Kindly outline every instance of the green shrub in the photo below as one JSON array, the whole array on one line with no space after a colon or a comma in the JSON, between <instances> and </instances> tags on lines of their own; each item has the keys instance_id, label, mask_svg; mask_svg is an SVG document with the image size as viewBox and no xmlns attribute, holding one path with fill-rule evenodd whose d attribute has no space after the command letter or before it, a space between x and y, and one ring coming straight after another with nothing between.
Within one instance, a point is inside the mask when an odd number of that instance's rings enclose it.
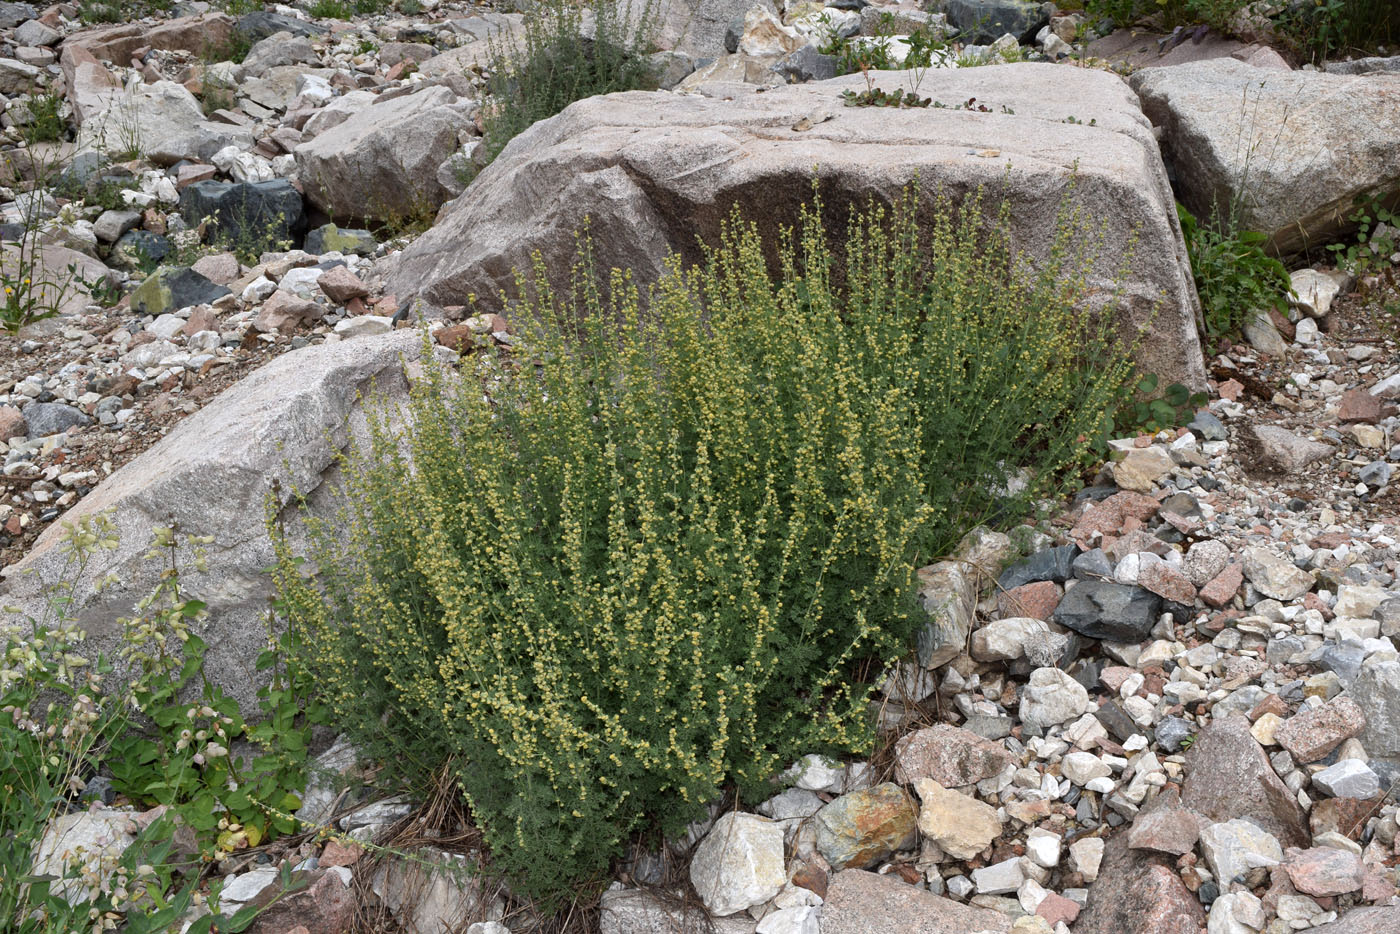
<instances>
[{"instance_id":1,"label":"green shrub","mask_svg":"<svg viewBox=\"0 0 1400 934\"><path fill-rule=\"evenodd\" d=\"M1197 290L1201 301L1206 333L1208 337L1235 336L1256 313L1271 308L1284 312L1292 288L1291 279L1283 264L1265 252L1267 237L1261 233L1239 229L1236 221L1214 219L1202 224L1179 202L1177 208Z\"/></svg>"},{"instance_id":2,"label":"green shrub","mask_svg":"<svg viewBox=\"0 0 1400 934\"><path fill-rule=\"evenodd\" d=\"M494 159L510 140L537 121L553 116L575 101L601 94L654 87L656 82L645 56L649 50L655 10L649 1L634 20L631 6L619 6L618 0L596 0L584 6L564 0L552 0L526 18L523 49L513 38L491 46L489 90L493 101L486 118L484 143L488 159ZM584 38L584 11L593 11L593 37Z\"/></svg>"},{"instance_id":3,"label":"green shrub","mask_svg":"<svg viewBox=\"0 0 1400 934\"><path fill-rule=\"evenodd\" d=\"M758 233L734 216L701 267L683 271L678 259L644 304L628 275L614 271L606 288L593 278L585 237L571 288L552 292L541 265L521 286L513 320L529 323L518 356L468 357L460 376L430 363L412 392L412 433L395 429L384 411L371 415L371 442L350 447L334 519L307 518L310 575L280 534L277 580L289 618L306 632L307 663L337 717L370 752L416 783L449 761L491 848L493 864L523 894L547 900L598 880L629 834L653 822L674 834L731 781L751 800L772 793L768 780L801 753L868 751L867 681L907 650L921 615L912 602L912 572L994 509L1013 517L1057 483L1099 431L1130 375L1120 348L1081 311L1087 258L1070 250L1085 234L1067 210L1053 258L1036 274L1010 248L1006 211L986 217L980 195L962 205L908 194L895 208L856 211L843 262L835 256L815 205L804 210L799 239L782 247L771 271ZM1014 500L1003 488L1026 467L1036 470Z\"/></svg>"}]
</instances>

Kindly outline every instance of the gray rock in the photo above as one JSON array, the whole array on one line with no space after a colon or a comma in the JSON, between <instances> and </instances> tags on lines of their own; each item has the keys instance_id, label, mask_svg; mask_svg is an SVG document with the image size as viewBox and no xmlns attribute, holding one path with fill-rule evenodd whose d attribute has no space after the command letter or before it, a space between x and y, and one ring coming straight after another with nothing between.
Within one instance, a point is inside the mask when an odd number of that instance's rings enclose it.
<instances>
[{"instance_id":1,"label":"gray rock","mask_svg":"<svg viewBox=\"0 0 1400 934\"><path fill-rule=\"evenodd\" d=\"M72 428L91 424L93 419L73 406L62 403L44 403L34 402L24 407L23 412L29 436L35 438L44 437L65 432Z\"/></svg>"},{"instance_id":2,"label":"gray rock","mask_svg":"<svg viewBox=\"0 0 1400 934\"><path fill-rule=\"evenodd\" d=\"M0 93L8 95L19 95L33 89L41 72L37 67L17 60L6 58L0 58Z\"/></svg>"},{"instance_id":3,"label":"gray rock","mask_svg":"<svg viewBox=\"0 0 1400 934\"><path fill-rule=\"evenodd\" d=\"M34 48L41 48L56 45L62 38L62 34L37 19L33 19L22 24L14 31L14 40L17 45Z\"/></svg>"},{"instance_id":4,"label":"gray rock","mask_svg":"<svg viewBox=\"0 0 1400 934\"><path fill-rule=\"evenodd\" d=\"M694 59L683 53L672 51L662 51L651 54L648 59L658 88L665 90L673 89L690 74L695 70L696 64Z\"/></svg>"},{"instance_id":5,"label":"gray rock","mask_svg":"<svg viewBox=\"0 0 1400 934\"><path fill-rule=\"evenodd\" d=\"M1139 365L1169 382L1205 386L1195 322L1197 304L1174 216L1174 201L1152 137L1132 97L1116 76L1096 71L1024 63L1000 67L929 71L920 93L946 101L976 98L1015 112L975 122L949 109L840 108L840 91L866 87L860 75L766 90L728 85L702 88L697 93L629 92L583 100L524 132L472 183L473 196L452 201L433 228L402 252L385 287L402 298L418 295L439 306L461 304L474 293L483 312L499 309L499 292L514 289L513 268L528 269L533 251L542 253L549 274L566 277L574 259L573 233L588 216L597 266L629 269L641 284L660 277L671 249L692 263L700 257L698 241L715 242L729 205L736 204L769 235L794 222L810 191L814 164L824 182L823 197L833 204L874 195L891 202L917 174L927 192L939 186L955 197L980 185L1009 185L1012 229L1031 257L1048 255L1060 201L1076 165L1081 210L1110 223L1092 280L1107 286L1123 263L1117 247L1136 238L1135 262L1120 323L1131 330L1153 318L1154 338L1141 342ZM1097 124L1064 130L1063 114L1093 110ZM903 86L903 76L891 73L871 77L887 91ZM790 129L825 113L834 115L802 131ZM317 182L302 172L312 201ZM1007 161L1025 169L1004 175ZM976 156L993 149L997 158Z\"/></svg>"},{"instance_id":6,"label":"gray rock","mask_svg":"<svg viewBox=\"0 0 1400 934\"><path fill-rule=\"evenodd\" d=\"M87 106L93 111L84 117L78 139L78 147L99 151L121 153L132 149L160 165L171 165L183 159L206 162L219 150L232 144L246 149L252 145L252 132L245 127L207 121L197 99L177 82L162 80L126 91L119 86L95 89Z\"/></svg>"},{"instance_id":7,"label":"gray rock","mask_svg":"<svg viewBox=\"0 0 1400 934\"><path fill-rule=\"evenodd\" d=\"M1377 460L1358 469L1358 479L1369 487L1377 488L1388 484L1392 474L1393 466L1383 460Z\"/></svg>"},{"instance_id":8,"label":"gray rock","mask_svg":"<svg viewBox=\"0 0 1400 934\"><path fill-rule=\"evenodd\" d=\"M141 215L138 211L124 210L106 210L97 219L93 225L93 232L99 241L107 243L113 243L125 233L134 228L141 222Z\"/></svg>"},{"instance_id":9,"label":"gray rock","mask_svg":"<svg viewBox=\"0 0 1400 934\"><path fill-rule=\"evenodd\" d=\"M1155 737L1158 747L1169 753L1177 752L1180 748L1183 740L1194 733L1196 728L1194 723L1179 717L1167 716L1155 725Z\"/></svg>"},{"instance_id":10,"label":"gray rock","mask_svg":"<svg viewBox=\"0 0 1400 934\"><path fill-rule=\"evenodd\" d=\"M1012 717L976 714L967 719L963 724L962 728L984 739L993 741L1002 739L1010 735L1015 723Z\"/></svg>"},{"instance_id":11,"label":"gray rock","mask_svg":"<svg viewBox=\"0 0 1400 934\"><path fill-rule=\"evenodd\" d=\"M346 343L316 345L282 355L246 377L178 424L159 442L115 472L69 510L71 520L112 508L122 535L120 546L78 583L72 612L87 635L86 653L116 657L122 639L118 618L131 615L132 604L153 589L161 569L145 558L154 528L175 522L185 534L214 536L207 550L208 572L186 574L181 581L190 596L207 601L209 616L198 629L207 642L206 672L238 701L247 717L256 714L258 681L247 665L266 645L266 612L271 589L264 569L275 562L264 524L263 500L273 488L280 491L279 509L296 536L296 506L289 504L295 490L311 494L314 508L326 509L325 497L316 494L348 436L347 418L359 408L358 394L371 394L371 384L389 401L403 399L407 390L401 362L416 360L421 349L421 335L408 331ZM41 534L26 556L4 571L4 603L38 615L46 586L58 581L67 563L59 523ZM94 592L91 583L111 570L117 574L124 586Z\"/></svg>"},{"instance_id":12,"label":"gray rock","mask_svg":"<svg viewBox=\"0 0 1400 934\"><path fill-rule=\"evenodd\" d=\"M1038 551L1006 568L998 578L998 587L1004 590L1010 590L1028 583L1043 581L1062 583L1070 577L1075 559L1080 555L1080 548L1072 543Z\"/></svg>"},{"instance_id":13,"label":"gray rock","mask_svg":"<svg viewBox=\"0 0 1400 934\"><path fill-rule=\"evenodd\" d=\"M146 270L165 259L172 252L172 244L167 238L143 229L136 228L128 230L117 239L109 252L108 261L115 267L131 270Z\"/></svg>"},{"instance_id":14,"label":"gray rock","mask_svg":"<svg viewBox=\"0 0 1400 934\"><path fill-rule=\"evenodd\" d=\"M1357 737L1373 760L1373 767L1378 762L1400 768L1400 661L1374 661L1363 666L1347 693L1366 714L1366 726Z\"/></svg>"},{"instance_id":15,"label":"gray rock","mask_svg":"<svg viewBox=\"0 0 1400 934\"><path fill-rule=\"evenodd\" d=\"M1102 640L1136 643L1147 639L1161 612L1162 598L1142 588L1109 581L1087 580L1077 584L1066 593L1053 614L1054 621L1085 636Z\"/></svg>"},{"instance_id":16,"label":"gray rock","mask_svg":"<svg viewBox=\"0 0 1400 934\"><path fill-rule=\"evenodd\" d=\"M1270 318L1264 313L1260 312L1247 319L1242 327L1243 335L1250 346L1264 354L1275 357L1283 357L1287 354L1288 345Z\"/></svg>"},{"instance_id":17,"label":"gray rock","mask_svg":"<svg viewBox=\"0 0 1400 934\"><path fill-rule=\"evenodd\" d=\"M755 809L759 814L774 820L798 819L811 817L824 807L825 803L815 792L795 787L788 789L758 805Z\"/></svg>"},{"instance_id":18,"label":"gray rock","mask_svg":"<svg viewBox=\"0 0 1400 934\"><path fill-rule=\"evenodd\" d=\"M1088 694L1084 687L1066 673L1056 668L1045 667L1033 671L1023 692L1019 712L1021 722L1040 729L1066 722L1083 714L1088 706Z\"/></svg>"},{"instance_id":19,"label":"gray rock","mask_svg":"<svg viewBox=\"0 0 1400 934\"><path fill-rule=\"evenodd\" d=\"M252 76L261 76L273 67L316 62L316 57L309 38L286 31L280 31L258 41L251 47L242 63L244 74Z\"/></svg>"},{"instance_id":20,"label":"gray rock","mask_svg":"<svg viewBox=\"0 0 1400 934\"><path fill-rule=\"evenodd\" d=\"M959 36L964 42L989 44L1008 33L1016 37L1019 43L1026 45L1033 44L1038 31L1049 23L1049 14L1045 4L1024 0L948 0L944 5L948 23L960 30Z\"/></svg>"},{"instance_id":21,"label":"gray rock","mask_svg":"<svg viewBox=\"0 0 1400 934\"><path fill-rule=\"evenodd\" d=\"M450 195L437 179L437 169L458 146L458 133L472 128L472 102L460 99L446 87L429 87L401 97L380 101L294 148L299 176L308 200L318 208L338 217L380 220L438 208Z\"/></svg>"},{"instance_id":22,"label":"gray rock","mask_svg":"<svg viewBox=\"0 0 1400 934\"><path fill-rule=\"evenodd\" d=\"M1270 237L1270 250L1286 254L1340 239L1354 224L1348 221L1354 196L1400 190L1400 110L1387 105L1400 88L1400 74L1374 73L1362 77L1320 72L1263 70L1229 58L1138 71L1128 79L1153 124L1163 128L1163 152L1175 162L1183 201L1199 218L1238 204L1242 229L1262 231ZM1308 116L1325 107L1326 121Z\"/></svg>"},{"instance_id":23,"label":"gray rock","mask_svg":"<svg viewBox=\"0 0 1400 934\"><path fill-rule=\"evenodd\" d=\"M1362 761L1355 759L1343 759L1312 776L1313 785L1324 793L1333 797L1360 799L1370 799L1380 791L1380 781L1374 772Z\"/></svg>"},{"instance_id":24,"label":"gray rock","mask_svg":"<svg viewBox=\"0 0 1400 934\"><path fill-rule=\"evenodd\" d=\"M1206 441L1227 440L1227 434L1224 424L1212 413L1207 410L1203 409L1196 413L1186 427Z\"/></svg>"},{"instance_id":25,"label":"gray rock","mask_svg":"<svg viewBox=\"0 0 1400 934\"><path fill-rule=\"evenodd\" d=\"M826 80L836 77L837 60L835 56L823 54L812 45L808 44L786 56L773 66L773 71L791 82L802 82Z\"/></svg>"},{"instance_id":26,"label":"gray rock","mask_svg":"<svg viewBox=\"0 0 1400 934\"><path fill-rule=\"evenodd\" d=\"M1310 591L1315 584L1314 576L1300 569L1286 558L1264 546L1256 546L1245 550L1243 570L1244 576L1258 591L1266 596L1285 602L1297 600Z\"/></svg>"},{"instance_id":27,"label":"gray rock","mask_svg":"<svg viewBox=\"0 0 1400 934\"><path fill-rule=\"evenodd\" d=\"M0 28L11 29L30 19L34 18L38 13L32 5L26 3L6 2L0 2Z\"/></svg>"},{"instance_id":28,"label":"gray rock","mask_svg":"<svg viewBox=\"0 0 1400 934\"><path fill-rule=\"evenodd\" d=\"M771 0L662 0L656 7L657 18L656 41L657 47L682 52L697 60L714 58L727 51L732 52L730 31L735 20L739 22L738 33L742 33L744 13L756 5L776 15L781 11ZM732 36L733 47L737 48L739 34Z\"/></svg>"},{"instance_id":29,"label":"gray rock","mask_svg":"<svg viewBox=\"0 0 1400 934\"><path fill-rule=\"evenodd\" d=\"M1353 908L1337 921L1310 928L1310 934L1389 934L1400 929L1400 907L1375 907Z\"/></svg>"},{"instance_id":30,"label":"gray rock","mask_svg":"<svg viewBox=\"0 0 1400 934\"><path fill-rule=\"evenodd\" d=\"M1113 564L1104 551L1100 548L1096 548L1089 551L1084 552L1074 559L1072 566L1073 577L1080 580L1111 580L1113 575Z\"/></svg>"},{"instance_id":31,"label":"gray rock","mask_svg":"<svg viewBox=\"0 0 1400 934\"><path fill-rule=\"evenodd\" d=\"M918 570L920 602L931 619L916 635L916 648L920 664L926 668L935 668L947 663L963 651L966 646L975 612L977 585L974 574L957 561L944 561Z\"/></svg>"},{"instance_id":32,"label":"gray rock","mask_svg":"<svg viewBox=\"0 0 1400 934\"><path fill-rule=\"evenodd\" d=\"M305 231L306 223L302 195L286 178L267 181L234 183L206 180L188 186L180 192L180 214L190 226L198 225L203 217L212 217L216 223L210 240L241 246L264 245L269 251L275 241L290 240L295 247Z\"/></svg>"},{"instance_id":33,"label":"gray rock","mask_svg":"<svg viewBox=\"0 0 1400 934\"><path fill-rule=\"evenodd\" d=\"M1243 432L1240 441L1247 464L1263 472L1289 474L1297 473L1310 464L1331 456L1335 449L1330 445L1303 438L1286 429L1270 425L1255 425Z\"/></svg>"},{"instance_id":34,"label":"gray rock","mask_svg":"<svg viewBox=\"0 0 1400 934\"><path fill-rule=\"evenodd\" d=\"M1255 868L1276 866L1283 860L1283 850L1278 840L1251 820L1233 819L1201 828L1200 839L1202 850L1210 867L1223 888Z\"/></svg>"},{"instance_id":35,"label":"gray rock","mask_svg":"<svg viewBox=\"0 0 1400 934\"><path fill-rule=\"evenodd\" d=\"M1393 74L1400 73L1400 56L1389 56L1387 57L1369 57L1345 61L1337 61L1327 62L1322 69L1328 73L1344 75L1381 74Z\"/></svg>"}]
</instances>

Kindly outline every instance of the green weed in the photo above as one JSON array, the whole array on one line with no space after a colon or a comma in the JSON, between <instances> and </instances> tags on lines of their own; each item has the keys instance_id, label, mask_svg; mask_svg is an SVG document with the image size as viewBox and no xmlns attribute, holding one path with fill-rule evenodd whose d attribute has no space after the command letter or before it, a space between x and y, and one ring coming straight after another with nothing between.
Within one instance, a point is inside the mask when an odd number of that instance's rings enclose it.
<instances>
[{"instance_id":1,"label":"green weed","mask_svg":"<svg viewBox=\"0 0 1400 934\"><path fill-rule=\"evenodd\" d=\"M1291 280L1285 266L1265 252L1267 237L1261 233L1239 229L1236 223L1228 219L1201 223L1179 202L1177 208L1196 286L1202 306L1207 337L1235 336L1255 314L1270 307L1285 312L1292 289Z\"/></svg>"},{"instance_id":2,"label":"green weed","mask_svg":"<svg viewBox=\"0 0 1400 934\"><path fill-rule=\"evenodd\" d=\"M1400 224L1400 209L1389 208L1381 198L1374 196L1355 198L1353 212L1347 219L1358 227L1354 241L1333 243L1327 247L1338 266L1357 276L1391 267L1390 257L1400 249L1400 239L1397 235Z\"/></svg>"},{"instance_id":3,"label":"green weed","mask_svg":"<svg viewBox=\"0 0 1400 934\"><path fill-rule=\"evenodd\" d=\"M30 97L24 108L28 111L29 121L18 127L22 138L30 145L43 142L57 142L66 138L67 126L61 112L64 101L63 95L56 90L50 89Z\"/></svg>"},{"instance_id":4,"label":"green weed","mask_svg":"<svg viewBox=\"0 0 1400 934\"><path fill-rule=\"evenodd\" d=\"M109 514L85 516L69 527L63 544L69 561L39 618L20 618L12 608L0 631L0 791L0 892L0 929L18 934L54 934L121 929L136 934L154 934L176 928L202 901L202 860L177 839L193 830L206 856L247 847L257 834L291 828L267 817L253 795L266 795L274 805L291 805L283 790L303 780L294 758L266 757L245 778L229 760L229 743L240 731L235 708L206 685L202 699L188 702L178 696L182 685L202 668L202 645L192 628L204 606L180 592L177 549L196 543L158 529L152 554L172 562L155 591L137 604L137 616L123 621L122 659L140 674L123 688L108 689L112 660L82 655L84 636L69 613L77 583L86 579L102 552L117 548L116 525ZM159 800L170 805L119 857L84 866L80 858L56 857L34 870L35 851L51 822L75 806L88 778L106 771L136 800ZM251 905L224 919L217 911L220 882L212 882L207 899L212 912L192 922L191 934L244 930L264 908ZM304 724L286 712L298 700L269 692L265 701L295 743L304 737ZM136 722L141 715L154 725L159 737L150 742ZM297 889L287 864L279 898ZM256 736L280 751L285 732ZM111 575L98 581L98 589L116 583ZM228 782L238 777L246 782L235 789Z\"/></svg>"}]
</instances>

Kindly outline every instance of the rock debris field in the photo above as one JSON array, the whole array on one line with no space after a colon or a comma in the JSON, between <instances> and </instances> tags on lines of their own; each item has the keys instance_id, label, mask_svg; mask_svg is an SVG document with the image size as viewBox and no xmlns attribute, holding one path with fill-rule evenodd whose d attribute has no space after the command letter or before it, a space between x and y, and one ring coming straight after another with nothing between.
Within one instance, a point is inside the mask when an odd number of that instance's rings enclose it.
<instances>
[{"instance_id":1,"label":"rock debris field","mask_svg":"<svg viewBox=\"0 0 1400 934\"><path fill-rule=\"evenodd\" d=\"M827 192L894 195L916 175L962 190L1005 178L1015 205L1012 222L1032 253L1042 248L1072 169L1087 213L1109 226L1104 269L1116 268L1130 231L1138 245L1122 326L1152 326L1138 357L1144 369L1206 395L1180 428L1114 441L1110 460L1045 526L970 532L954 554L917 572L928 622L916 658L888 673L880 693L881 751L868 762L797 761L771 799L713 812L684 839L626 861L589 922L605 932L1156 934L1400 933L1396 786L1400 786L1400 411L1400 302L1393 256L1380 255L1357 276L1324 261L1357 195L1400 195L1400 57L1297 67L1268 44L1210 38L1166 50L1125 30L1096 36L1083 17L1013 0L960 0L934 5L663 3L652 63L662 89L590 99L525 131L485 169L482 116L490 42L522 32L525 14L426 0L411 8L333 21L281 4L234 16L195 1L132 23L84 24L76 4L0 3L0 83L8 179L0 193L7 278L34 252L58 314L0 338L0 535L7 602L31 608L60 568L63 520L114 509L124 537L113 559L126 590L79 593L81 619L113 618L155 579L139 558L157 524L210 535L210 674L249 706L273 552L262 531L267 490L314 489L329 472L361 389L406 392L428 327L444 362L517 340L495 297L534 250L565 271L576 223L588 215L601 261L652 277L739 204L775 223L791 222L816 165ZM347 835L284 852L313 882L256 923L267 934L346 930L369 903L392 930L517 934L546 928L502 891L431 867L462 858L428 846L429 862L370 861L363 848L410 812L413 802L342 796L324 774L307 789L299 816ZM1198 337L1200 307L1173 201L1201 215L1218 196L1248 194L1243 221L1291 261L1291 308L1249 319L1240 344ZM838 77L820 29L871 37L882 12L901 34L931 28L957 39L958 59L928 70L918 92L948 104L977 99L990 110L844 108L839 92L867 86L860 75ZM130 843L133 811L115 801L57 819L51 834L108 850ZM230 913L279 881L276 863L229 861L221 908ZM343 740L320 754L326 775L355 775L366 766ZM62 139L27 137L48 94L56 96ZM207 56L243 37L241 63ZM871 79L891 91L907 76L890 70ZM250 255L245 246L268 234L278 247Z\"/></svg>"}]
</instances>

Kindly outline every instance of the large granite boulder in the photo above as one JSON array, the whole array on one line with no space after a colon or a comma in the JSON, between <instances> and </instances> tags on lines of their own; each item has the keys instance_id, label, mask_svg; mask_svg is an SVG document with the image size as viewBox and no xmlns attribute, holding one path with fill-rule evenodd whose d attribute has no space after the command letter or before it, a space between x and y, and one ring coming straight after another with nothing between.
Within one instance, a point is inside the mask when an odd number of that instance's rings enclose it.
<instances>
[{"instance_id":1,"label":"large granite boulder","mask_svg":"<svg viewBox=\"0 0 1400 934\"><path fill-rule=\"evenodd\" d=\"M175 82L163 80L131 89L104 85L90 65L84 71L89 73L83 120L78 139L79 148L118 154L133 151L160 165L168 166L182 160L206 161L222 148L234 144L243 149L252 145L251 129L206 120L199 102L187 88Z\"/></svg>"},{"instance_id":2,"label":"large granite boulder","mask_svg":"<svg viewBox=\"0 0 1400 934\"><path fill-rule=\"evenodd\" d=\"M659 48L681 52L697 59L714 58L726 53L725 40L726 32L734 21L743 19L747 11L754 7L760 7L775 15L781 15L781 8L769 0L662 0L657 9L654 41ZM644 5L634 3L639 10Z\"/></svg>"},{"instance_id":3,"label":"large granite boulder","mask_svg":"<svg viewBox=\"0 0 1400 934\"><path fill-rule=\"evenodd\" d=\"M209 617L196 628L209 646L204 672L238 699L246 716L257 712L255 660L266 644L266 617L272 582L263 571L275 560L264 526L266 498L275 491L284 510L297 490L316 496L358 421L358 394L377 391L389 400L402 399L408 390L401 361L418 357L422 336L411 331L309 347L283 355L253 373L176 426L161 441L103 481L66 514L69 521L112 509L121 538L117 551L100 553L77 585L72 608L89 641L89 652L114 657L121 638L120 617L131 615L134 603L152 589L162 570L158 563L145 559L155 527L175 524L180 534L212 535L205 574L187 567L181 582L189 594L208 603ZM61 523L54 523L40 536L24 559L6 569L0 602L36 615L42 604L42 588L57 581L67 565ZM94 593L93 583L113 571L121 583Z\"/></svg>"},{"instance_id":4,"label":"large granite boulder","mask_svg":"<svg viewBox=\"0 0 1400 934\"><path fill-rule=\"evenodd\" d=\"M986 184L994 193L1005 183L1017 246L1033 257L1049 252L1062 199L1069 197L1103 230L1103 250L1090 279L1103 295L1123 261L1125 245L1136 239L1121 321L1130 334L1150 321L1156 337L1142 343L1140 363L1167 383L1205 385L1196 327L1198 303L1158 146L1129 89L1113 74L1041 64L930 72L920 92L942 102L984 101L989 113L947 108L909 109L844 107L840 93L865 87L860 75L765 90L743 85L705 86L699 93L629 92L584 100L519 135L464 193L441 212L436 226L404 251L387 288L401 297L417 294L439 305L463 304L472 293L484 307L497 305L497 292L513 288L513 268L528 269L533 251L540 251L552 275L564 276L575 258L575 233L587 219L598 265L628 269L643 283L661 276L669 250L694 263L700 256L699 241L715 242L722 221L736 204L770 237L795 222L817 176L832 229L857 201L894 198L914 180L956 196ZM872 79L891 92L909 79L906 73L874 73Z\"/></svg>"},{"instance_id":5,"label":"large granite boulder","mask_svg":"<svg viewBox=\"0 0 1400 934\"><path fill-rule=\"evenodd\" d=\"M1167 859L1159 854L1129 847L1126 833L1109 838L1097 879L1089 889L1087 906L1074 925L1075 934L1198 934L1205 926L1206 918L1199 901L1186 887Z\"/></svg>"},{"instance_id":6,"label":"large granite boulder","mask_svg":"<svg viewBox=\"0 0 1400 934\"><path fill-rule=\"evenodd\" d=\"M1048 24L1050 5L1030 0L947 0L944 6L949 24L960 30L959 37L966 42L984 44L994 42L1005 34L1011 34L1022 44L1032 44L1038 31Z\"/></svg>"},{"instance_id":7,"label":"large granite boulder","mask_svg":"<svg viewBox=\"0 0 1400 934\"><path fill-rule=\"evenodd\" d=\"M420 64L417 70L427 78L438 78L462 74L474 65L487 66L493 59L493 50L512 45L523 47L525 39L524 15L520 13L503 13L495 11L488 11L451 22L460 37L457 46L433 56Z\"/></svg>"},{"instance_id":8,"label":"large granite boulder","mask_svg":"<svg viewBox=\"0 0 1400 934\"><path fill-rule=\"evenodd\" d=\"M118 66L128 66L134 53L142 48L199 53L219 50L230 46L236 22L225 14L218 12L178 18L154 25L148 22L125 23L83 31L68 37L64 44L81 46L98 59L110 61Z\"/></svg>"},{"instance_id":9,"label":"large granite boulder","mask_svg":"<svg viewBox=\"0 0 1400 934\"><path fill-rule=\"evenodd\" d=\"M1400 202L1400 74L1340 75L1320 72L1263 70L1232 59L1216 59L1166 68L1148 68L1133 74L1128 83L1140 95L1144 112L1163 130L1163 151L1174 162L1184 204L1199 217L1237 206L1241 226L1268 234L1272 251L1287 255L1309 247L1317 249L1352 230L1353 198L1372 195Z\"/></svg>"},{"instance_id":10,"label":"large granite boulder","mask_svg":"<svg viewBox=\"0 0 1400 934\"><path fill-rule=\"evenodd\" d=\"M458 148L458 133L471 127L474 102L459 98L447 87L436 86L404 96L376 99L374 103L295 148L298 175L308 201L339 220L384 220L438 208L451 194L437 179L438 168Z\"/></svg>"},{"instance_id":11,"label":"large granite boulder","mask_svg":"<svg viewBox=\"0 0 1400 934\"><path fill-rule=\"evenodd\" d=\"M907 884L894 875L882 875L850 868L833 875L822 907L821 934L869 934L898 931L907 934L1001 934L1011 929L1011 918L994 910L966 905Z\"/></svg>"}]
</instances>

